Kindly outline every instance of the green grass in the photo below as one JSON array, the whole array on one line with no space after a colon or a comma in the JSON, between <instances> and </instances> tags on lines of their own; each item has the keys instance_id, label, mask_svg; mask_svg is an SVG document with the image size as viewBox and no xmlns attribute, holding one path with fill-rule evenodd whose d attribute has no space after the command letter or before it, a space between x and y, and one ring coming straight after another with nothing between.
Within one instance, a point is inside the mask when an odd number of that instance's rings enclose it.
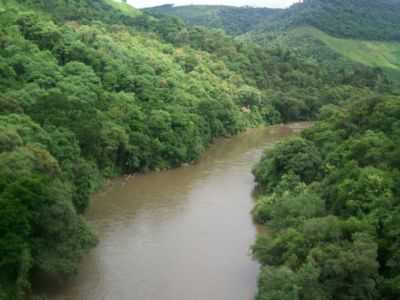
<instances>
[{"instance_id":1,"label":"green grass","mask_svg":"<svg viewBox=\"0 0 400 300\"><path fill-rule=\"evenodd\" d=\"M327 46L343 56L353 61L372 67L379 67L385 70L389 73L400 73L400 43L396 42L388 42L370 41L339 38L333 37L313 27L301 27L293 30L292 33L299 35L310 35L324 43Z\"/></svg>"},{"instance_id":2,"label":"green grass","mask_svg":"<svg viewBox=\"0 0 400 300\"><path fill-rule=\"evenodd\" d=\"M141 11L128 4L123 2L120 0L105 0L103 1L107 3L110 5L114 8L120 11L129 16L133 17L137 16L141 14Z\"/></svg>"}]
</instances>

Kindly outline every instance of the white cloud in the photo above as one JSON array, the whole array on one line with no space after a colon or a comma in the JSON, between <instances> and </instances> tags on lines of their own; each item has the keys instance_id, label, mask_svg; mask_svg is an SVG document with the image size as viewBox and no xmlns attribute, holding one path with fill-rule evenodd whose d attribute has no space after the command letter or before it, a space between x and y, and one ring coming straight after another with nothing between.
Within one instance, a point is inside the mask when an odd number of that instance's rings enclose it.
<instances>
[{"instance_id":1,"label":"white cloud","mask_svg":"<svg viewBox=\"0 0 400 300\"><path fill-rule=\"evenodd\" d=\"M220 5L244 6L246 5L251 6L264 7L279 8L283 8L287 7L296 2L299 2L296 0L217 0L219 1L211 0L151 0L127 0L130 4L138 8L155 6L165 4L185 5L192 4Z\"/></svg>"}]
</instances>

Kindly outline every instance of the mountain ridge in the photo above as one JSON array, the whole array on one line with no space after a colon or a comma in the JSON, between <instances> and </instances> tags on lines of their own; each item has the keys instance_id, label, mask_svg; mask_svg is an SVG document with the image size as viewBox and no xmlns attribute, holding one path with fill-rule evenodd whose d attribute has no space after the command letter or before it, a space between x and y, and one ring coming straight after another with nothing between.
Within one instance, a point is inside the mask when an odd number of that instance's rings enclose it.
<instances>
[{"instance_id":1,"label":"mountain ridge","mask_svg":"<svg viewBox=\"0 0 400 300\"><path fill-rule=\"evenodd\" d=\"M218 6L178 6L166 5L146 9L145 11L173 15L183 18L189 25L198 25L222 29L231 34L238 35L254 31L260 34L269 31L280 31L299 26L312 26L332 35L339 37L355 38L371 40L400 40L400 2L396 0L382 0L378 1L366 0L306 0L300 3L296 3L286 9L277 9L246 7ZM236 22L235 18L231 16L233 12L245 19L250 20L251 24ZM228 15L224 20L223 13Z\"/></svg>"},{"instance_id":2,"label":"mountain ridge","mask_svg":"<svg viewBox=\"0 0 400 300\"><path fill-rule=\"evenodd\" d=\"M218 29L224 29L229 34L236 35L240 35L250 31L256 29L258 23L263 21L265 18L277 13L282 9L264 8L258 8L247 6L237 7L225 5L191 5L175 6L171 4L164 5L143 9L143 11L159 14L165 14L182 18L188 25L203 26Z\"/></svg>"}]
</instances>

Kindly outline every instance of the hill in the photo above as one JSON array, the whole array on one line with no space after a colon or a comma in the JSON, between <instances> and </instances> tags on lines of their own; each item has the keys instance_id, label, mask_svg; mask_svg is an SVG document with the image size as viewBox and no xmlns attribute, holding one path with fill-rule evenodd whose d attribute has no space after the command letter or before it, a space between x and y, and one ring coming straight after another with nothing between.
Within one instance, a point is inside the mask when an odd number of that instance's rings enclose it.
<instances>
[{"instance_id":1,"label":"hill","mask_svg":"<svg viewBox=\"0 0 400 300\"><path fill-rule=\"evenodd\" d=\"M346 39L333 37L313 27L299 27L288 33L291 36L310 36L315 38L326 44L329 47L333 49L340 54L352 60L374 67L382 67L388 69L399 70L400 66L400 43L394 42L383 42L363 40L353 39Z\"/></svg>"},{"instance_id":2,"label":"hill","mask_svg":"<svg viewBox=\"0 0 400 300\"><path fill-rule=\"evenodd\" d=\"M400 42L384 41L374 41L355 39L349 39L333 37L317 29L310 27L301 27L296 29L291 33L299 37L310 36L322 42L328 47L338 53L342 56L352 61L356 62L375 68L381 68L387 72L387 73L392 75L391 77L399 79L400 69Z\"/></svg>"},{"instance_id":3,"label":"hill","mask_svg":"<svg viewBox=\"0 0 400 300\"><path fill-rule=\"evenodd\" d=\"M315 27L326 33L339 37L354 38L368 40L400 40L400 21L398 17L400 13L400 1L396 0L381 0L377 1L369 0L306 0L302 3L295 4L273 20L264 23L266 29L275 27L286 28L308 25Z\"/></svg>"},{"instance_id":4,"label":"hill","mask_svg":"<svg viewBox=\"0 0 400 300\"><path fill-rule=\"evenodd\" d=\"M197 25L222 29L230 34L237 35L255 31L259 34L272 31L277 32L285 31L291 28L302 26L312 26L333 36L369 40L400 40L400 1L396 0L306 0L300 3L296 3L287 9L279 9L221 6L177 6L167 5L146 9L149 12L166 14L179 17L191 25Z\"/></svg>"},{"instance_id":5,"label":"hill","mask_svg":"<svg viewBox=\"0 0 400 300\"><path fill-rule=\"evenodd\" d=\"M152 13L172 15L181 18L191 25L197 25L221 29L244 40L250 40L261 44L265 47L272 47L278 45L283 48L294 48L304 56L314 59L319 63L327 65L335 69L338 64L342 67L351 64L360 64L374 68L381 68L392 79L398 80L400 76L399 67L400 56L398 40L398 35L400 31L400 21L397 17L400 13L400 1L387 0L375 1L368 0L354 1L337 0L333 1L319 0L309 0L292 5L289 9L278 9L219 6L178 6L166 5L145 10Z\"/></svg>"},{"instance_id":6,"label":"hill","mask_svg":"<svg viewBox=\"0 0 400 300\"><path fill-rule=\"evenodd\" d=\"M193 5L183 6L164 5L146 9L144 11L156 14L164 14L181 18L189 25L196 26L203 26L216 29L222 29L227 33L233 35L240 35L253 30L256 29L259 24L265 22L265 20L281 11L280 9L244 7L223 6L205 5Z\"/></svg>"},{"instance_id":7,"label":"hill","mask_svg":"<svg viewBox=\"0 0 400 300\"><path fill-rule=\"evenodd\" d=\"M313 59L316 63L328 65L332 68L342 67L351 64L360 64L374 68L380 68L393 80L400 81L400 43L395 41L375 41L356 39L335 37L324 32L314 27L308 26L300 26L279 34L271 33L262 35L252 34L246 37L246 38L266 46L274 45L283 48L287 47L305 57Z\"/></svg>"},{"instance_id":8,"label":"hill","mask_svg":"<svg viewBox=\"0 0 400 300\"><path fill-rule=\"evenodd\" d=\"M135 17L141 14L141 11L137 9L132 6L121 0L106 0L105 3L110 5L111 6L116 10L121 12L128 16L133 17Z\"/></svg>"}]
</instances>

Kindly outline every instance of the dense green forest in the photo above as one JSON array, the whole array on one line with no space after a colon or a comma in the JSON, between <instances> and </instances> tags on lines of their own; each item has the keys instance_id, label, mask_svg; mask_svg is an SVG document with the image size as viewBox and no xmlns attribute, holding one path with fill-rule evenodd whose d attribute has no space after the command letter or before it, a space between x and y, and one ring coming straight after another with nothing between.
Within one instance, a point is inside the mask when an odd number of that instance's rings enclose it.
<instances>
[{"instance_id":1,"label":"dense green forest","mask_svg":"<svg viewBox=\"0 0 400 300\"><path fill-rule=\"evenodd\" d=\"M258 300L286 299L400 299L400 250L399 246L400 196L399 184L400 174L400 98L391 96L378 96L355 100L344 106L329 105L321 110L319 121L299 137L287 140L268 151L253 170L260 190L253 214L258 223L267 225L271 230L268 235L260 235L252 251L263 265L259 283Z\"/></svg>"},{"instance_id":2,"label":"dense green forest","mask_svg":"<svg viewBox=\"0 0 400 300\"><path fill-rule=\"evenodd\" d=\"M324 106L320 111L317 123L298 137L290 139L265 152L264 156L253 170L258 184L257 198L253 214L256 222L267 226L269 234L260 234L252 249L254 256L262 263L257 300L306 299L400 299L399 235L400 199L399 185L400 113L400 98L393 95L394 84L391 91L381 91L379 96L352 97L345 103ZM265 45L271 42L287 46L325 67L341 67L355 62L383 69L394 81L398 80L399 44L393 41L398 39L398 13L400 6L399 1L329 1L311 0L293 6L284 12L278 21L259 28L258 32L250 33L251 39ZM376 40L391 40L386 42Z\"/></svg>"},{"instance_id":3,"label":"dense green forest","mask_svg":"<svg viewBox=\"0 0 400 300\"><path fill-rule=\"evenodd\" d=\"M195 161L216 137L235 135L246 128L283 122L315 119L325 104L347 105L351 99L366 99L389 91L390 83L380 69L354 64L344 65L334 69L322 66L285 47L269 48L235 39L218 30L187 26L177 18L140 12L126 4L107 0L0 0L0 289L0 299L23 299L32 287L32 274L43 273L65 277L75 274L80 258L96 244L96 237L81 215L88 209L90 194L107 178L118 175L177 167L184 163Z\"/></svg>"},{"instance_id":4,"label":"dense green forest","mask_svg":"<svg viewBox=\"0 0 400 300\"><path fill-rule=\"evenodd\" d=\"M269 18L276 15L282 10L278 9L248 7L241 7L210 5L198 5L178 6L168 5L164 5L150 8L143 10L155 14L163 14L178 17L185 21L186 24L194 26L202 26L217 29L222 29L227 33L233 35L240 35L257 29L260 23L264 23Z\"/></svg>"}]
</instances>

